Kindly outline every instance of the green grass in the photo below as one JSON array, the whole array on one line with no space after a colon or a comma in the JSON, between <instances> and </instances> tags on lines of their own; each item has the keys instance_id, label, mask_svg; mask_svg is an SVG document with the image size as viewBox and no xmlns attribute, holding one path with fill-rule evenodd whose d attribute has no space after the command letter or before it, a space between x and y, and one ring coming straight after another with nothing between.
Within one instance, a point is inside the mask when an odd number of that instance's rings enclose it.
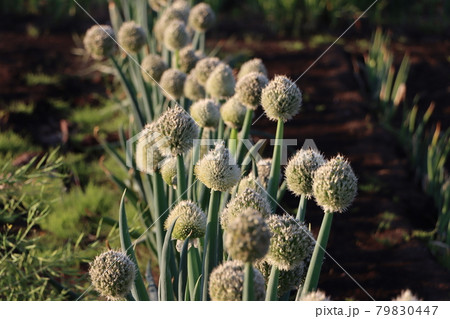
<instances>
[{"instance_id":1,"label":"green grass","mask_svg":"<svg viewBox=\"0 0 450 319\"><path fill-rule=\"evenodd\" d=\"M52 75L40 73L27 73L25 76L25 81L28 86L43 85L56 85L61 82L61 77L58 75Z\"/></svg>"},{"instance_id":2,"label":"green grass","mask_svg":"<svg viewBox=\"0 0 450 319\"><path fill-rule=\"evenodd\" d=\"M94 127L99 126L102 131L111 132L117 131L118 128L127 124L127 118L121 110L117 104L110 103L100 108L91 106L77 107L79 108L74 109L70 117L70 122L76 123L81 133L92 133Z\"/></svg>"},{"instance_id":3,"label":"green grass","mask_svg":"<svg viewBox=\"0 0 450 319\"><path fill-rule=\"evenodd\" d=\"M60 238L69 239L75 239L82 233L88 234L96 232L96 226L101 216L114 215L118 208L117 207L116 195L110 188L89 183L84 190L78 188L73 188L70 192L61 194L60 197L51 204L52 213L47 216L40 224L42 228Z\"/></svg>"},{"instance_id":4,"label":"green grass","mask_svg":"<svg viewBox=\"0 0 450 319\"><path fill-rule=\"evenodd\" d=\"M0 153L6 158L12 158L15 154L19 154L23 152L30 151L38 150L38 147L34 146L28 137L22 136L16 133L11 130L8 130L0 133Z\"/></svg>"}]
</instances>

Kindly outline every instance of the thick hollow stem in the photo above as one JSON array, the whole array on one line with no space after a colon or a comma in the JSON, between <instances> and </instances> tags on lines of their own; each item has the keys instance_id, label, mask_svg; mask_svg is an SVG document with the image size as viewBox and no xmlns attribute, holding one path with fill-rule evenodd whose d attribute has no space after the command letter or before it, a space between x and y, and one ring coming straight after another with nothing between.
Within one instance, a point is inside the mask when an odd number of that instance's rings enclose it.
<instances>
[{"instance_id":1,"label":"thick hollow stem","mask_svg":"<svg viewBox=\"0 0 450 319\"><path fill-rule=\"evenodd\" d=\"M185 200L187 199L186 184L186 179L185 168L183 159L183 155L179 154L181 155L177 155L177 195L178 201Z\"/></svg>"},{"instance_id":2,"label":"thick hollow stem","mask_svg":"<svg viewBox=\"0 0 450 319\"><path fill-rule=\"evenodd\" d=\"M155 210L154 216L156 224L156 234L158 254L161 258L162 249L165 235L163 225L166 218L164 214L167 209L167 204L166 195L164 189L164 183L161 176L159 172L155 172L152 176L154 188L154 212Z\"/></svg>"},{"instance_id":3,"label":"thick hollow stem","mask_svg":"<svg viewBox=\"0 0 450 319\"><path fill-rule=\"evenodd\" d=\"M195 286L200 275L200 259L199 254L197 248L193 247L191 247L188 251L188 283L190 299L193 301L199 300L199 296L195 296Z\"/></svg>"},{"instance_id":4,"label":"thick hollow stem","mask_svg":"<svg viewBox=\"0 0 450 319\"><path fill-rule=\"evenodd\" d=\"M217 247L218 225L218 215L220 200L220 192L218 191L211 190L211 193L208 211L206 234L205 235L203 267L202 286L202 300L208 300L208 288L209 276L213 268L216 266L218 258L217 257Z\"/></svg>"},{"instance_id":5,"label":"thick hollow stem","mask_svg":"<svg viewBox=\"0 0 450 319\"><path fill-rule=\"evenodd\" d=\"M197 199L195 195L197 195L195 191L197 187L191 187L194 181L194 167L198 160L200 155L200 143L195 143L192 155L192 159L191 164L189 168L188 183L190 190L188 191L189 199L196 201L197 201ZM200 127L199 132L198 139L200 140L202 139L203 131L203 127Z\"/></svg>"},{"instance_id":6,"label":"thick hollow stem","mask_svg":"<svg viewBox=\"0 0 450 319\"><path fill-rule=\"evenodd\" d=\"M324 255L327 244L332 223L333 213L325 213L321 226L318 237L311 260L308 270L304 285L303 284L302 297L308 293L317 289L320 274Z\"/></svg>"},{"instance_id":7,"label":"thick hollow stem","mask_svg":"<svg viewBox=\"0 0 450 319\"><path fill-rule=\"evenodd\" d=\"M237 154L236 158L238 164L241 164L245 154L244 153L244 147L243 140L244 140L248 139L252 120L254 111L251 109L247 109L243 125L241 131L241 135L238 143L237 150Z\"/></svg>"},{"instance_id":8,"label":"thick hollow stem","mask_svg":"<svg viewBox=\"0 0 450 319\"><path fill-rule=\"evenodd\" d=\"M299 221L303 222L305 221L306 209L307 203L307 199L305 195L303 194L302 193L300 200L296 217Z\"/></svg>"},{"instance_id":9,"label":"thick hollow stem","mask_svg":"<svg viewBox=\"0 0 450 319\"><path fill-rule=\"evenodd\" d=\"M282 147L284 130L284 123L282 120L278 120L275 142L272 160L271 171L270 170L269 182L267 191L268 191L270 203L273 211L277 210L276 209L276 200L280 177L280 172Z\"/></svg>"},{"instance_id":10,"label":"thick hollow stem","mask_svg":"<svg viewBox=\"0 0 450 319\"><path fill-rule=\"evenodd\" d=\"M255 300L254 295L254 274L253 267L251 262L245 262L244 277L243 297L243 301L253 301Z\"/></svg>"},{"instance_id":11,"label":"thick hollow stem","mask_svg":"<svg viewBox=\"0 0 450 319\"><path fill-rule=\"evenodd\" d=\"M272 266L266 293L266 301L276 301L277 299L279 274L280 272L277 266Z\"/></svg>"},{"instance_id":12,"label":"thick hollow stem","mask_svg":"<svg viewBox=\"0 0 450 319\"><path fill-rule=\"evenodd\" d=\"M236 152L237 144L238 133L237 129L233 128L232 127L228 143L228 147L231 155L234 157L236 156Z\"/></svg>"}]
</instances>

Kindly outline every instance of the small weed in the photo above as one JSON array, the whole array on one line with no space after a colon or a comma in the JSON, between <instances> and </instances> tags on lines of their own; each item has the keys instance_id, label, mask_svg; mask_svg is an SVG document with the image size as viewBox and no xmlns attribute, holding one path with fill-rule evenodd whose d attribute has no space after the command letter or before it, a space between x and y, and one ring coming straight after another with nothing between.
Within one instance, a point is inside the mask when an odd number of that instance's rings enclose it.
<instances>
[{"instance_id":1,"label":"small weed","mask_svg":"<svg viewBox=\"0 0 450 319\"><path fill-rule=\"evenodd\" d=\"M56 85L61 81L60 76L56 75L51 75L40 73L35 73L37 74L31 73L29 73L25 75L25 77L26 85L30 86L41 85Z\"/></svg>"}]
</instances>

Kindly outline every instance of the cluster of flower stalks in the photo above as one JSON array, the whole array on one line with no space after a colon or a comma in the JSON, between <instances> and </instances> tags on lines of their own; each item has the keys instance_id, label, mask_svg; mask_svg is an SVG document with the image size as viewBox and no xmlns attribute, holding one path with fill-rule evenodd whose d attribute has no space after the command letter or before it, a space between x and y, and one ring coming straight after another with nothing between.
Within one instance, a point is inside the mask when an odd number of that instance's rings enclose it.
<instances>
[{"instance_id":1,"label":"cluster of flower stalks","mask_svg":"<svg viewBox=\"0 0 450 319\"><path fill-rule=\"evenodd\" d=\"M215 20L215 15L207 4L202 3L190 8L186 1L174 1L171 5L155 0L147 2L132 1L122 8L110 5L112 28L108 26L95 26L88 30L84 41L86 49L94 59L111 61L127 95L130 118L129 141L124 131L118 131L124 153L100 140L105 149L129 174L129 179L122 180L113 172L108 172L111 179L124 191L119 212L121 251L105 251L92 262L90 272L92 284L101 295L111 300L290 300L327 300L325 294L316 291L333 214L345 211L356 195L357 180L349 164L341 155L327 161L317 150L300 149L290 160L282 175L281 156L285 123L300 111L302 100L301 90L288 78L280 75L268 80L267 70L260 59L253 59L243 64L237 72L217 57L205 57L204 36ZM272 158L262 160L257 153L260 144L250 145L248 141L254 112L258 107L262 107L267 117L277 123L276 140ZM312 197L325 212L317 242L305 224L306 204ZM138 211L146 231L133 242L127 225L124 198ZM158 259L159 279L155 281L149 264L143 277L135 253L136 249L149 249ZM300 198L297 217L289 215L281 205L286 188Z\"/></svg>"}]
</instances>

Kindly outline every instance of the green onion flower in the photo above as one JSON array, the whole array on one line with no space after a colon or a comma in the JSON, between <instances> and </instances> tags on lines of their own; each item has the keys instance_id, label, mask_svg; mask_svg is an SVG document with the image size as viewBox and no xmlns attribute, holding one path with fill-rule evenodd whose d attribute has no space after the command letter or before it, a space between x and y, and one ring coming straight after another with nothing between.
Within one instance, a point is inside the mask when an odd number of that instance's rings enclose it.
<instances>
[{"instance_id":1,"label":"green onion flower","mask_svg":"<svg viewBox=\"0 0 450 319\"><path fill-rule=\"evenodd\" d=\"M161 134L161 139L159 147L161 153L166 156L175 156L183 154L192 148L194 139L198 138L198 126L188 113L184 109L177 105L164 112L156 122L156 131Z\"/></svg>"},{"instance_id":2,"label":"green onion flower","mask_svg":"<svg viewBox=\"0 0 450 319\"><path fill-rule=\"evenodd\" d=\"M244 263L235 260L233 261L228 261L216 267L212 272L210 276L209 287L209 293L213 301L242 301L243 296L244 274ZM254 269L254 280L255 300L262 301L265 299L265 288L264 279L260 272L256 269Z\"/></svg>"},{"instance_id":3,"label":"green onion flower","mask_svg":"<svg viewBox=\"0 0 450 319\"><path fill-rule=\"evenodd\" d=\"M266 78L268 76L268 72L261 59L257 58L254 58L242 64L237 76L238 80L239 80L248 74L251 73L255 72L263 74Z\"/></svg>"},{"instance_id":4,"label":"green onion flower","mask_svg":"<svg viewBox=\"0 0 450 319\"><path fill-rule=\"evenodd\" d=\"M231 128L240 129L243 125L246 113L246 107L241 103L239 101L234 95L224 103L220 109L221 116L225 124Z\"/></svg>"},{"instance_id":5,"label":"green onion flower","mask_svg":"<svg viewBox=\"0 0 450 319\"><path fill-rule=\"evenodd\" d=\"M175 239L184 241L188 237L190 236L190 239L198 238L204 236L206 229L206 215L193 201L185 200L178 203L171 211L165 223L165 227L167 230L176 218L177 220L173 230L172 237Z\"/></svg>"},{"instance_id":6,"label":"green onion flower","mask_svg":"<svg viewBox=\"0 0 450 319\"><path fill-rule=\"evenodd\" d=\"M88 29L83 41L85 49L93 58L97 60L101 60L110 56L114 55L117 50L117 46L114 40L115 37L113 29L107 25L95 25Z\"/></svg>"},{"instance_id":7,"label":"green onion flower","mask_svg":"<svg viewBox=\"0 0 450 319\"><path fill-rule=\"evenodd\" d=\"M240 78L236 85L236 96L240 102L250 109L256 110L261 102L261 96L262 90L268 85L268 80L266 76L261 73L253 72Z\"/></svg>"},{"instance_id":8,"label":"green onion flower","mask_svg":"<svg viewBox=\"0 0 450 319\"><path fill-rule=\"evenodd\" d=\"M206 93L204 88L198 81L194 73L192 71L187 77L185 82L183 91L185 96L189 99L193 101L196 101L205 98Z\"/></svg>"},{"instance_id":9,"label":"green onion flower","mask_svg":"<svg viewBox=\"0 0 450 319\"><path fill-rule=\"evenodd\" d=\"M303 195L307 198L311 198L313 191L313 177L316 170L325 163L323 155L316 151L311 149L305 150L301 149L292 157L286 167L285 172L287 187L291 192L298 196Z\"/></svg>"},{"instance_id":10,"label":"green onion flower","mask_svg":"<svg viewBox=\"0 0 450 319\"><path fill-rule=\"evenodd\" d=\"M209 151L196 165L194 170L195 174L200 181L209 188L216 191L227 191L237 184L240 178L240 170L238 166L230 155L229 150L225 148L225 143L223 141L216 143L216 144L214 149Z\"/></svg>"},{"instance_id":11,"label":"green onion flower","mask_svg":"<svg viewBox=\"0 0 450 319\"><path fill-rule=\"evenodd\" d=\"M322 291L318 290L309 293L306 295L301 297L300 301L330 301L330 298Z\"/></svg>"},{"instance_id":12,"label":"green onion flower","mask_svg":"<svg viewBox=\"0 0 450 319\"><path fill-rule=\"evenodd\" d=\"M223 99L232 96L234 93L236 83L233 75L232 70L228 65L224 63L220 63L211 73L205 85L206 91L211 97L218 99Z\"/></svg>"},{"instance_id":13,"label":"green onion flower","mask_svg":"<svg viewBox=\"0 0 450 319\"><path fill-rule=\"evenodd\" d=\"M280 120L284 122L290 119L298 113L300 109L302 101L302 94L296 84L284 76L277 76L262 90L261 97L261 104L267 116L271 120L277 121Z\"/></svg>"},{"instance_id":14,"label":"green onion flower","mask_svg":"<svg viewBox=\"0 0 450 319\"><path fill-rule=\"evenodd\" d=\"M175 20L169 23L164 33L164 38L163 36L164 44L168 50L172 51L177 51L185 47L190 40L189 36L186 30L185 24L179 20Z\"/></svg>"},{"instance_id":15,"label":"green onion flower","mask_svg":"<svg viewBox=\"0 0 450 319\"><path fill-rule=\"evenodd\" d=\"M346 210L352 203L357 193L357 179L348 161L343 156L339 155L330 160L316 170L313 180L313 192L316 202L326 213L341 212Z\"/></svg>"},{"instance_id":16,"label":"green onion flower","mask_svg":"<svg viewBox=\"0 0 450 319\"><path fill-rule=\"evenodd\" d=\"M168 68L168 67L164 60L158 55L152 54L146 56L143 60L141 64L143 80L153 85L160 81L162 75Z\"/></svg>"},{"instance_id":17,"label":"green onion flower","mask_svg":"<svg viewBox=\"0 0 450 319\"><path fill-rule=\"evenodd\" d=\"M302 261L308 260L312 255L314 244L312 235L305 225L298 222L292 217L288 215L278 216L280 215L271 215L267 222L270 230L272 234L269 251L265 258L270 264L281 270L291 270L300 265Z\"/></svg>"},{"instance_id":18,"label":"green onion flower","mask_svg":"<svg viewBox=\"0 0 450 319\"><path fill-rule=\"evenodd\" d=\"M183 72L188 73L195 67L196 63L200 60L193 49L192 50L192 46L188 45L179 51L179 69Z\"/></svg>"},{"instance_id":19,"label":"green onion flower","mask_svg":"<svg viewBox=\"0 0 450 319\"><path fill-rule=\"evenodd\" d=\"M191 106L190 111L192 117L200 127L215 130L219 123L220 117L219 105L218 105L211 99L203 99L196 102Z\"/></svg>"},{"instance_id":20,"label":"green onion flower","mask_svg":"<svg viewBox=\"0 0 450 319\"><path fill-rule=\"evenodd\" d=\"M205 32L212 27L215 21L215 15L209 4L207 4L202 2L193 7L190 12L189 17L189 25L196 31L201 32Z\"/></svg>"},{"instance_id":21,"label":"green onion flower","mask_svg":"<svg viewBox=\"0 0 450 319\"><path fill-rule=\"evenodd\" d=\"M184 83L186 79L186 74L176 69L171 68L165 71L162 75L160 80L160 84L163 89L163 93L167 98L172 99L179 99L183 94L184 87Z\"/></svg>"},{"instance_id":22,"label":"green onion flower","mask_svg":"<svg viewBox=\"0 0 450 319\"><path fill-rule=\"evenodd\" d=\"M245 262L252 262L265 256L269 247L271 234L261 213L253 209L248 208L239 215L229 222L225 236L225 242L224 242L226 249L233 259Z\"/></svg>"},{"instance_id":23,"label":"green onion flower","mask_svg":"<svg viewBox=\"0 0 450 319\"><path fill-rule=\"evenodd\" d=\"M89 273L92 284L98 292L109 300L123 300L130 291L135 278L136 268L135 264L131 261L127 255L121 252L111 250L98 255L90 265Z\"/></svg>"},{"instance_id":24,"label":"green onion flower","mask_svg":"<svg viewBox=\"0 0 450 319\"><path fill-rule=\"evenodd\" d=\"M131 53L136 53L145 45L146 41L146 37L145 32L142 27L138 25L133 21L128 21L123 23L119 30L118 35L118 39L121 46L127 51Z\"/></svg>"},{"instance_id":25,"label":"green onion flower","mask_svg":"<svg viewBox=\"0 0 450 319\"><path fill-rule=\"evenodd\" d=\"M168 185L174 187L172 188L176 188L177 184L177 161L176 157L167 157L162 164L160 169L161 175L164 181Z\"/></svg>"},{"instance_id":26,"label":"green onion flower","mask_svg":"<svg viewBox=\"0 0 450 319\"><path fill-rule=\"evenodd\" d=\"M228 203L226 207L222 212L220 217L220 221L222 226L224 230L227 230L229 225L233 219L242 214L244 210L250 208L259 212L266 219L271 213L271 209L269 204L265 196L263 196L252 189L245 189L244 191L235 197Z\"/></svg>"},{"instance_id":27,"label":"green onion flower","mask_svg":"<svg viewBox=\"0 0 450 319\"><path fill-rule=\"evenodd\" d=\"M209 77L216 67L221 63L219 59L215 57L207 57L209 58L200 59L202 60L198 61L194 69L195 75L198 81L201 85L205 86L206 83Z\"/></svg>"}]
</instances>

